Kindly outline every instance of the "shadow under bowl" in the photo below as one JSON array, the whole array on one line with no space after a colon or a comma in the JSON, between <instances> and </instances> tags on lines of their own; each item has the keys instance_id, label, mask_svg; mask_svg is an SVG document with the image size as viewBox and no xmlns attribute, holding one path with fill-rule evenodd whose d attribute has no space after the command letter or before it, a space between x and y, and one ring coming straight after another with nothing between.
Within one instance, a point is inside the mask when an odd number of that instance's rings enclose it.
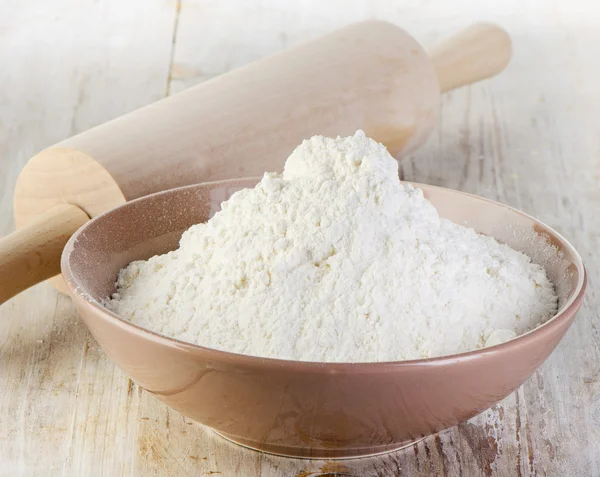
<instances>
[{"instance_id":1,"label":"shadow under bowl","mask_svg":"<svg viewBox=\"0 0 600 477\"><path fill-rule=\"evenodd\" d=\"M182 232L194 224L208 220L235 191L256 185L257 179L243 179L195 185L162 192L129 202L90 221L71 238L62 255L62 271L81 317L105 352L132 380L171 407L241 445L272 453L296 457L337 458L365 456L398 449L433 433L465 421L500 401L523 383L552 352L572 322L582 302L587 276L581 259L572 246L556 232L538 221L509 207L467 194L432 186L417 184L443 217L476 230L520 250L545 267L559 295L559 313L537 329L500 345L450 356L421 360L379 363L317 363L260 358L214 350L172 339L139 327L105 309L100 303L114 292L118 271L130 262L176 249Z\"/></svg>"}]
</instances>

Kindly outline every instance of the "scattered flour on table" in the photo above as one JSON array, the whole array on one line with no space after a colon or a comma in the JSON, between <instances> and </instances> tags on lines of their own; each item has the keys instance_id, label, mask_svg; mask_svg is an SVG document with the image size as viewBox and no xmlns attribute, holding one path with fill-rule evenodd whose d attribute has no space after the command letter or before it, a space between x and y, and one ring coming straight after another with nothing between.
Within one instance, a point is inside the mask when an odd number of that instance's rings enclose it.
<instances>
[{"instance_id":1,"label":"scattered flour on table","mask_svg":"<svg viewBox=\"0 0 600 477\"><path fill-rule=\"evenodd\" d=\"M531 262L528 256L440 217L421 191L399 181L397 164L384 147L359 132L348 138L314 137L303 142L288 158L283 174L266 173L257 187L236 192L209 222L193 226L182 235L179 250L132 263L119 273L117 293L106 303L109 308L134 323L163 334L211 348L264 357L327 362L364 362L415 359L451 354L502 342L535 327L555 314L558 300L543 268Z\"/></svg>"}]
</instances>

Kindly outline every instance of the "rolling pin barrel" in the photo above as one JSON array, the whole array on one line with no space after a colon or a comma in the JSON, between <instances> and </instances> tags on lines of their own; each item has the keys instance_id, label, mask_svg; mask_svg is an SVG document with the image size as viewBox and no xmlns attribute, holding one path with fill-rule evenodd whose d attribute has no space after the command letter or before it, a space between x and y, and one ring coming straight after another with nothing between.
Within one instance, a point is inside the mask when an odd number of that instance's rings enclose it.
<instances>
[{"instance_id":1,"label":"rolling pin barrel","mask_svg":"<svg viewBox=\"0 0 600 477\"><path fill-rule=\"evenodd\" d=\"M439 107L439 86L435 68L423 48L403 30L386 22L370 21L349 26L306 44L266 58L207 81L199 85L70 138L34 156L19 178L15 196L15 214L18 227L43 210L52 200L74 202L92 216L121 202L159 191L205 181L259 175L266 170L279 170L286 157L301 140L316 134L334 136L351 134L361 127L369 136L387 144L394 153L400 153L421 143L434 127Z\"/></svg>"},{"instance_id":2,"label":"rolling pin barrel","mask_svg":"<svg viewBox=\"0 0 600 477\"><path fill-rule=\"evenodd\" d=\"M52 228L44 214L64 203L82 210L80 217L93 217L126 201L155 192L189 184L220 179L260 175L263 171L280 169L286 157L301 140L317 134L330 136L349 135L361 128L369 136L385 144L392 154L399 155L414 148L423 141L435 126L440 102L440 89L444 91L494 75L505 67L510 56L510 42L505 32L494 25L482 24L471 27L434 50L431 58L415 40L403 30L387 22L369 21L353 25L303 45L235 70L73 137L43 151L30 159L17 180L14 203L14 212L20 240L26 239L27 246L20 247L13 234L0 241L0 250L11 253L10 265L28 263L27 286L59 272L60 240L50 240ZM43 273L36 273L35 261L23 261L19 254L30 254L32 245L39 247L43 256ZM60 220L54 215L57 236L65 237L67 216ZM42 229L47 240L33 240L36 230Z\"/></svg>"}]
</instances>

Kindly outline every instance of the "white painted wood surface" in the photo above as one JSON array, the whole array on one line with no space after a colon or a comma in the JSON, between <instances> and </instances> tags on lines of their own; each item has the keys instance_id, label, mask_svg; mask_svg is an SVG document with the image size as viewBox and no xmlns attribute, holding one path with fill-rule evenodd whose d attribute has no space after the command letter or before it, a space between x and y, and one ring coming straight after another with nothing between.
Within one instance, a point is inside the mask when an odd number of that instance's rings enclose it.
<instances>
[{"instance_id":1,"label":"white painted wood surface","mask_svg":"<svg viewBox=\"0 0 600 477\"><path fill-rule=\"evenodd\" d=\"M506 27L514 39L514 58L508 70L496 79L446 95L439 128L424 147L402 161L402 174L408 179L465 190L513 205L543 220L569 238L582 253L590 275L588 296L575 324L547 362L522 388L491 410L465 424L433 436L407 450L376 458L335 462L294 460L264 455L236 447L168 409L130 382L103 354L78 319L69 300L44 283L0 307L0 476L41 475L88 476L154 475L293 476L398 476L402 475L491 476L600 476L600 297L595 288L600 281L600 153L600 5L583 0L429 1L256 1L76 0L4 2L0 2L0 234L12 230L12 191L18 171L34 152L77 132L223 72L364 17L386 19L403 26L426 45L475 20L493 20Z\"/></svg>"}]
</instances>

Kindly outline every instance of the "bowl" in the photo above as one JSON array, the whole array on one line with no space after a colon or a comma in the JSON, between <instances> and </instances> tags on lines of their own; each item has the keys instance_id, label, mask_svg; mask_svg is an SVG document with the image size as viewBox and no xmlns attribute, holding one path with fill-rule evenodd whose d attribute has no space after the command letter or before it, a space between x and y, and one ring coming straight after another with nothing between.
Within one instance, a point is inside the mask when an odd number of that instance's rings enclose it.
<instances>
[{"instance_id":1,"label":"bowl","mask_svg":"<svg viewBox=\"0 0 600 477\"><path fill-rule=\"evenodd\" d=\"M103 307L101 303L114 292L118 271L132 260L143 259L175 249L182 232L194 224L208 220L235 191L254 186L259 179L244 179L201 184L166 191L129 202L90 221L71 238L62 254L62 271L81 317L105 352L134 382L177 411L241 445L279 455L312 458L344 458L371 455L399 449L433 433L465 421L497 403L521 385L552 352L573 321L583 299L587 276L580 256L564 238L540 222L510 207L460 192L416 183L443 217L493 237L525 253L546 268L559 296L559 311L552 319L530 332L500 345L450 356L400 362L366 363L325 363L292 361L246 356L202 347L173 339L136 326Z\"/></svg>"}]
</instances>

